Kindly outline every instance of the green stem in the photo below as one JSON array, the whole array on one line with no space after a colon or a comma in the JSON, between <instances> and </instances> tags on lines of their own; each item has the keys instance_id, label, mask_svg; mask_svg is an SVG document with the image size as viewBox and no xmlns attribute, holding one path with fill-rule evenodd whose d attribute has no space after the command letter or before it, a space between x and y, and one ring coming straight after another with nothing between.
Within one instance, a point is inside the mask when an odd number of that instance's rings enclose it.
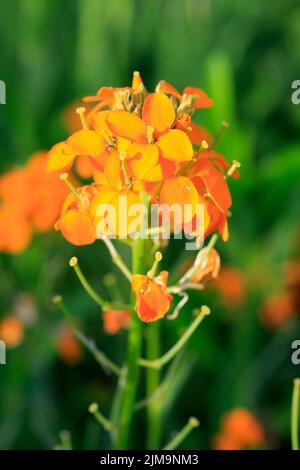
<instances>
[{"instance_id":1,"label":"green stem","mask_svg":"<svg viewBox=\"0 0 300 470\"><path fill-rule=\"evenodd\" d=\"M185 332L170 350L163 355L159 358L154 360L140 359L139 364L144 367L152 368L156 369L160 369L166 364L180 351L203 320L211 312L207 306L203 306L200 312L192 323Z\"/></svg>"},{"instance_id":2,"label":"green stem","mask_svg":"<svg viewBox=\"0 0 300 470\"><path fill-rule=\"evenodd\" d=\"M119 430L116 442L116 448L119 450L123 450L128 449L129 445L132 423L134 412L135 402L137 391L137 385L139 368L138 359L141 355L142 343L142 322L134 312L131 319L131 323L128 336L128 345L124 386L122 400L120 408L119 425ZM132 269L133 273L145 274L147 270L145 261L146 245L146 239L138 239L134 241L132 249ZM132 294L132 306L135 306L135 296Z\"/></svg>"},{"instance_id":3,"label":"green stem","mask_svg":"<svg viewBox=\"0 0 300 470\"><path fill-rule=\"evenodd\" d=\"M124 275L128 280L130 283L132 275L127 267L111 241L107 236L104 236L100 239L102 239L110 253L112 260Z\"/></svg>"},{"instance_id":4,"label":"green stem","mask_svg":"<svg viewBox=\"0 0 300 470\"><path fill-rule=\"evenodd\" d=\"M61 296L55 296L53 299L54 304L56 304L60 309L73 330L75 335L78 339L85 347L95 358L98 363L105 369L109 370L119 377L121 376L122 372L120 368L112 361L101 351L95 346L93 342L86 337L79 328L74 320L72 315L67 308L64 303Z\"/></svg>"},{"instance_id":5,"label":"green stem","mask_svg":"<svg viewBox=\"0 0 300 470\"><path fill-rule=\"evenodd\" d=\"M292 449L295 450L299 450L299 410L300 388L300 379L298 378L294 380L294 385L292 398L291 421L291 433Z\"/></svg>"},{"instance_id":6,"label":"green stem","mask_svg":"<svg viewBox=\"0 0 300 470\"><path fill-rule=\"evenodd\" d=\"M78 261L76 257L72 257L69 263L71 267L73 267L76 274L83 287L90 297L102 308L106 306L107 302L99 296L91 286L82 272L79 266Z\"/></svg>"},{"instance_id":7,"label":"green stem","mask_svg":"<svg viewBox=\"0 0 300 470\"><path fill-rule=\"evenodd\" d=\"M161 405L160 400L149 400L147 407L147 416L148 420L147 437L147 449L152 450L156 450L160 448L161 434L162 429L161 424ZM146 351L148 360L151 361L160 356L160 322L158 321L152 323L147 326L146 343ZM159 387L160 381L160 370L158 369L148 368L146 372L146 386L147 396L151 397Z\"/></svg>"},{"instance_id":8,"label":"green stem","mask_svg":"<svg viewBox=\"0 0 300 470\"><path fill-rule=\"evenodd\" d=\"M89 411L95 418L99 423L107 432L111 432L112 428L112 424L99 410L98 404L96 403L92 403L89 407Z\"/></svg>"},{"instance_id":9,"label":"green stem","mask_svg":"<svg viewBox=\"0 0 300 470\"><path fill-rule=\"evenodd\" d=\"M183 428L163 449L164 450L173 450L177 448L181 443L190 433L193 429L199 426L199 422L197 418L193 417L191 417L188 422Z\"/></svg>"}]
</instances>

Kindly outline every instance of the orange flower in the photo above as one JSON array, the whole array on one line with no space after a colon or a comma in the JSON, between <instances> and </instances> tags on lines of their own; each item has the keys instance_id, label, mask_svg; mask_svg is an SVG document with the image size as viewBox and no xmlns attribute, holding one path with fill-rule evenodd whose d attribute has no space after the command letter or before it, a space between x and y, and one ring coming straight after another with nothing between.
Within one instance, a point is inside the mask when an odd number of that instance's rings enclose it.
<instances>
[{"instance_id":1,"label":"orange flower","mask_svg":"<svg viewBox=\"0 0 300 470\"><path fill-rule=\"evenodd\" d=\"M294 292L284 291L272 295L266 299L261 308L260 316L262 321L265 326L274 329L278 328L290 319L296 314L297 310L295 299Z\"/></svg>"},{"instance_id":2,"label":"orange flower","mask_svg":"<svg viewBox=\"0 0 300 470\"><path fill-rule=\"evenodd\" d=\"M207 108L212 106L213 102L207 95L204 91L198 88L194 87L185 87L183 91L182 95L170 84L163 80L159 82L157 89L161 92L173 96L179 100L182 107L187 106L191 107L195 109L200 108Z\"/></svg>"},{"instance_id":3,"label":"orange flower","mask_svg":"<svg viewBox=\"0 0 300 470\"><path fill-rule=\"evenodd\" d=\"M222 445L226 447L231 444L236 449L257 448L263 444L265 437L265 433L263 427L250 411L244 408L237 408L224 415L221 421L221 432L218 439L215 442L220 450ZM221 435L223 439L219 439Z\"/></svg>"},{"instance_id":4,"label":"orange flower","mask_svg":"<svg viewBox=\"0 0 300 470\"><path fill-rule=\"evenodd\" d=\"M56 345L58 353L61 359L66 363L70 365L74 365L79 363L82 359L83 354L82 347L69 326L61 323L56 339Z\"/></svg>"},{"instance_id":5,"label":"orange flower","mask_svg":"<svg viewBox=\"0 0 300 470\"><path fill-rule=\"evenodd\" d=\"M140 180L145 178L151 181L159 181L163 179L163 175L170 171L170 163L173 162L173 173L174 175L175 162L181 162L190 161L193 156L193 151L192 144L184 131L177 129L173 129L175 118L175 110L173 104L164 94L158 93L153 93L148 95L144 102L141 113L142 117L130 113L125 111L112 111L108 116L106 121L113 134L124 138L133 143L127 150L128 158L134 158L138 157L137 162L133 167L133 171ZM143 173L143 178L138 173L139 168L143 170L144 165L148 160L148 166L147 171Z\"/></svg>"},{"instance_id":6,"label":"orange flower","mask_svg":"<svg viewBox=\"0 0 300 470\"><path fill-rule=\"evenodd\" d=\"M10 209L9 205L5 205L2 207L0 207L0 224L1 228L0 237L0 251L6 252L12 254L17 254L22 252L26 249L30 242L32 237L32 228L29 223L28 218Z\"/></svg>"},{"instance_id":7,"label":"orange flower","mask_svg":"<svg viewBox=\"0 0 300 470\"><path fill-rule=\"evenodd\" d=\"M62 204L68 193L68 188L59 178L57 173L47 173L46 168L47 156L46 152L39 152L32 155L27 164L26 169L28 173L28 178L31 197L31 205L29 215L33 228L40 232L45 232L51 230L60 212Z\"/></svg>"},{"instance_id":8,"label":"orange flower","mask_svg":"<svg viewBox=\"0 0 300 470\"><path fill-rule=\"evenodd\" d=\"M220 433L216 435L213 439L212 446L214 450L241 450L241 449L238 443L233 439L229 436Z\"/></svg>"},{"instance_id":9,"label":"orange flower","mask_svg":"<svg viewBox=\"0 0 300 470\"><path fill-rule=\"evenodd\" d=\"M61 215L55 226L56 229L61 231L66 240L75 245L83 245L92 244L96 239L96 231L90 210L91 202L93 198L97 193L97 189L94 186L88 185L76 189L77 194L69 193L63 205Z\"/></svg>"},{"instance_id":10,"label":"orange flower","mask_svg":"<svg viewBox=\"0 0 300 470\"><path fill-rule=\"evenodd\" d=\"M133 275L132 280L132 288L137 300L135 308L140 319L145 322L152 322L164 317L164 316L168 311L173 297L167 293L167 282L169 273L167 271L163 271L153 279L148 276L137 274Z\"/></svg>"},{"instance_id":11,"label":"orange flower","mask_svg":"<svg viewBox=\"0 0 300 470\"><path fill-rule=\"evenodd\" d=\"M110 309L108 310L104 310L103 313L104 331L108 334L112 335L116 334L123 328L127 328L129 325L131 316L131 312L128 310L122 310Z\"/></svg>"},{"instance_id":12,"label":"orange flower","mask_svg":"<svg viewBox=\"0 0 300 470\"><path fill-rule=\"evenodd\" d=\"M99 102L92 110L90 114L91 116L97 112L100 108L107 107L111 109L117 109L130 110L129 96L130 94L134 97L134 101L139 102L139 97L142 97L146 95L146 91L140 75L137 71L133 73L132 83L132 87L101 87L95 96L88 96L82 99L86 103Z\"/></svg>"},{"instance_id":13,"label":"orange flower","mask_svg":"<svg viewBox=\"0 0 300 470\"><path fill-rule=\"evenodd\" d=\"M234 309L238 308L244 301L247 294L247 284L245 276L242 271L237 268L231 267L224 267L221 271L216 287L224 304L229 308Z\"/></svg>"},{"instance_id":14,"label":"orange flower","mask_svg":"<svg viewBox=\"0 0 300 470\"><path fill-rule=\"evenodd\" d=\"M24 331L23 330L23 325L17 317L12 315L7 315L9 316L4 317L0 323L0 340L4 341L5 345L9 348L13 348L20 344L23 338Z\"/></svg>"},{"instance_id":15,"label":"orange flower","mask_svg":"<svg viewBox=\"0 0 300 470\"><path fill-rule=\"evenodd\" d=\"M209 253L206 257L203 263L199 265L199 266L192 278L193 281L201 283L206 282L217 279L219 274L221 265L220 256L216 249L211 249ZM199 256L201 256L200 253L204 254L207 249L208 248L204 248L200 251Z\"/></svg>"}]
</instances>

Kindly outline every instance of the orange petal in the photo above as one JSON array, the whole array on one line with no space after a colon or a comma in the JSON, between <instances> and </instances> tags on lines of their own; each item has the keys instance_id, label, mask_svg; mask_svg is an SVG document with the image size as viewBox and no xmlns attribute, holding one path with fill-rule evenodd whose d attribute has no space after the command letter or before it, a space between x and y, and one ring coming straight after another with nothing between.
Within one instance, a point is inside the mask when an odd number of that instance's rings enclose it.
<instances>
[{"instance_id":1,"label":"orange petal","mask_svg":"<svg viewBox=\"0 0 300 470\"><path fill-rule=\"evenodd\" d=\"M191 121L189 125L190 129L192 130L187 131L188 136L192 144L201 146L203 140L204 140L209 144L211 144L213 139L212 138L210 134L206 129Z\"/></svg>"},{"instance_id":2,"label":"orange petal","mask_svg":"<svg viewBox=\"0 0 300 470\"><path fill-rule=\"evenodd\" d=\"M159 165L157 165L159 158L159 152L158 148L154 145L150 145L132 144L129 148L127 154L129 159L128 162L130 168L133 174L138 180L159 181L162 179L162 173L161 169Z\"/></svg>"},{"instance_id":3,"label":"orange petal","mask_svg":"<svg viewBox=\"0 0 300 470\"><path fill-rule=\"evenodd\" d=\"M143 107L142 112L143 121L147 125L152 126L155 131L162 132L171 127L175 119L175 111L174 107L172 103L168 97L162 93L152 93L146 97Z\"/></svg>"},{"instance_id":4,"label":"orange petal","mask_svg":"<svg viewBox=\"0 0 300 470\"><path fill-rule=\"evenodd\" d=\"M92 164L91 159L89 156L83 155L78 158L76 162L76 170L78 174L81 178L87 179L92 177L95 171L95 166Z\"/></svg>"},{"instance_id":5,"label":"orange petal","mask_svg":"<svg viewBox=\"0 0 300 470\"><path fill-rule=\"evenodd\" d=\"M113 231L115 234L122 238L127 238L129 234L133 231L138 230L142 221L142 214L132 214L131 211L132 206L137 205L141 205L141 201L137 193L131 190L124 190L117 194L112 200L110 204L115 210L117 217L115 228Z\"/></svg>"},{"instance_id":6,"label":"orange petal","mask_svg":"<svg viewBox=\"0 0 300 470\"><path fill-rule=\"evenodd\" d=\"M185 132L176 129L172 129L165 133L158 139L157 144L161 152L163 157L169 160L176 161L190 161L193 157L193 148L191 143Z\"/></svg>"},{"instance_id":7,"label":"orange petal","mask_svg":"<svg viewBox=\"0 0 300 470\"><path fill-rule=\"evenodd\" d=\"M159 83L159 89L161 93L169 94L176 97L177 99L181 100L182 98L182 97L179 92L178 92L174 86L163 80L162 79Z\"/></svg>"},{"instance_id":8,"label":"orange petal","mask_svg":"<svg viewBox=\"0 0 300 470\"><path fill-rule=\"evenodd\" d=\"M104 173L108 182L109 182L111 186L117 190L121 190L122 188L122 182L121 163L119 158L119 154L117 151L113 151L115 152L112 152L107 160L104 170Z\"/></svg>"},{"instance_id":9,"label":"orange petal","mask_svg":"<svg viewBox=\"0 0 300 470\"><path fill-rule=\"evenodd\" d=\"M99 136L95 131L89 130L81 130L76 132L72 135L66 141L68 145L76 155L89 155L94 157L105 151L105 147L106 141Z\"/></svg>"},{"instance_id":10,"label":"orange petal","mask_svg":"<svg viewBox=\"0 0 300 470\"><path fill-rule=\"evenodd\" d=\"M138 71L134 71L136 72L133 72L132 86L132 90L134 91L138 91L140 89L144 88L144 85L139 72Z\"/></svg>"},{"instance_id":11,"label":"orange petal","mask_svg":"<svg viewBox=\"0 0 300 470\"><path fill-rule=\"evenodd\" d=\"M180 226L184 223L188 223L193 218L196 213L199 199L197 189L188 177L179 176L166 180L162 185L160 193L160 203L168 205L167 211L176 225ZM177 206L178 206L178 215L175 209L175 213L171 212L173 204Z\"/></svg>"},{"instance_id":12,"label":"orange petal","mask_svg":"<svg viewBox=\"0 0 300 470\"><path fill-rule=\"evenodd\" d=\"M105 130L109 132L110 133L106 120L111 111L109 110L104 110L106 111L101 111L96 113L91 116L91 122L94 129L101 137L104 137L104 133L103 130Z\"/></svg>"},{"instance_id":13,"label":"orange petal","mask_svg":"<svg viewBox=\"0 0 300 470\"><path fill-rule=\"evenodd\" d=\"M59 228L66 239L71 243L78 246L92 244L96 239L96 231L91 218L88 214L78 212L77 210L71 209L62 217L59 223Z\"/></svg>"},{"instance_id":14,"label":"orange petal","mask_svg":"<svg viewBox=\"0 0 300 470\"><path fill-rule=\"evenodd\" d=\"M218 171L211 162L207 161L201 161L201 156L199 162L197 166L197 174L200 176L204 183L207 191L214 202L219 209L226 214L227 211L231 205L232 201L230 192L226 181L224 178L223 174Z\"/></svg>"},{"instance_id":15,"label":"orange petal","mask_svg":"<svg viewBox=\"0 0 300 470\"><path fill-rule=\"evenodd\" d=\"M194 103L193 107L196 108L207 108L212 106L213 102L204 91L198 88L194 87L186 87L183 92L185 94L197 94L198 98L196 102Z\"/></svg>"},{"instance_id":16,"label":"orange petal","mask_svg":"<svg viewBox=\"0 0 300 470\"><path fill-rule=\"evenodd\" d=\"M139 292L145 282L147 282L147 276L138 274L134 274L132 277L131 283L132 289L136 294Z\"/></svg>"},{"instance_id":17,"label":"orange petal","mask_svg":"<svg viewBox=\"0 0 300 470\"><path fill-rule=\"evenodd\" d=\"M137 143L146 143L146 134L147 130L145 125L143 121L137 116L128 112L124 111L111 111L107 118L107 123L111 131L118 136L125 138Z\"/></svg>"},{"instance_id":18,"label":"orange petal","mask_svg":"<svg viewBox=\"0 0 300 470\"><path fill-rule=\"evenodd\" d=\"M48 152L47 157L47 171L55 171L59 170L68 169L71 165L76 155L75 153L64 154L64 150L67 148L65 142L60 142L52 147L50 151Z\"/></svg>"},{"instance_id":19,"label":"orange petal","mask_svg":"<svg viewBox=\"0 0 300 470\"><path fill-rule=\"evenodd\" d=\"M168 312L170 308L170 304L172 297L162 290L159 285L156 284L156 282L151 282L147 289L145 293L139 296L137 304L137 312L140 319L145 322L150 322L158 320L164 317L164 315Z\"/></svg>"}]
</instances>

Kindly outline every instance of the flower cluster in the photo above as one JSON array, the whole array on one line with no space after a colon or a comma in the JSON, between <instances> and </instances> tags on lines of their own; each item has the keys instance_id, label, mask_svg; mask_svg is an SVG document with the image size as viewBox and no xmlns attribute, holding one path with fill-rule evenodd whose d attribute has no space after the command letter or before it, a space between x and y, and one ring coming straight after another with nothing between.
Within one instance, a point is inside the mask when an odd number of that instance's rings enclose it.
<instances>
[{"instance_id":1,"label":"flower cluster","mask_svg":"<svg viewBox=\"0 0 300 470\"><path fill-rule=\"evenodd\" d=\"M58 175L54 173L47 173L46 168L47 156L45 152L40 152L31 156L26 165L26 166L10 170L0 177L0 223L1 227L0 240L0 251L11 253L20 253L29 245L34 231L41 232L46 232L51 230L60 212L62 204L68 193L67 189L63 183L58 179Z\"/></svg>"},{"instance_id":2,"label":"flower cluster","mask_svg":"<svg viewBox=\"0 0 300 470\"><path fill-rule=\"evenodd\" d=\"M224 240L228 240L227 215L232 202L226 179L227 175L237 176L236 165L230 166L225 159L214 150L212 138L207 131L192 120L195 109L211 107L213 102L200 88L186 87L181 94L171 85L163 81L159 82L153 94L147 91L138 72L135 71L131 87L118 88L102 87L95 96L85 97L84 101L93 107L87 112L86 108L77 108L83 128L76 131L64 141L57 144L48 152L48 171L68 171L75 161L78 173L83 176L92 176L93 182L76 188L69 183L67 172L61 176L70 185L71 191L64 204L56 227L70 243L77 245L91 244L104 233L122 237L128 236L131 230L130 223L133 219L131 207L142 202L142 194L146 192L152 203L160 203L166 207L189 205L188 231L192 234L197 234L198 220L196 216L197 205L202 204L204 208L204 218L201 222L206 236L217 229ZM118 222L111 226L104 208L99 214L100 207L113 207L119 221L122 214L125 223ZM126 201L125 209L120 201Z\"/></svg>"}]
</instances>

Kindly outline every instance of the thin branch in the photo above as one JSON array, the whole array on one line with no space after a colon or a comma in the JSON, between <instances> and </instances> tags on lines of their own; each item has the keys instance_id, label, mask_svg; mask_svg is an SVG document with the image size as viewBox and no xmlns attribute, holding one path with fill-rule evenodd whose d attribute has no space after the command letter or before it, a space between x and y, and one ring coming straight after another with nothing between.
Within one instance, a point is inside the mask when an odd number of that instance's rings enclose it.
<instances>
[{"instance_id":1,"label":"thin branch","mask_svg":"<svg viewBox=\"0 0 300 470\"><path fill-rule=\"evenodd\" d=\"M197 428L200 424L198 419L194 417L190 417L187 424L183 427L181 431L177 433L177 435L162 449L165 450L174 450L178 448L178 447L190 433L193 429Z\"/></svg>"},{"instance_id":2,"label":"thin branch","mask_svg":"<svg viewBox=\"0 0 300 470\"><path fill-rule=\"evenodd\" d=\"M109 237L102 235L101 239L105 244L109 251L113 262L114 262L129 281L130 283L131 281L132 275L119 254L115 248Z\"/></svg>"},{"instance_id":3,"label":"thin branch","mask_svg":"<svg viewBox=\"0 0 300 470\"><path fill-rule=\"evenodd\" d=\"M102 308L107 306L109 302L107 302L99 296L91 286L82 272L80 268L78 263L78 259L76 257L72 257L69 262L70 266L73 267L76 274L83 287L90 297Z\"/></svg>"},{"instance_id":4,"label":"thin branch","mask_svg":"<svg viewBox=\"0 0 300 470\"><path fill-rule=\"evenodd\" d=\"M158 369L162 368L166 364L180 351L195 331L201 323L206 316L210 314L210 309L206 306L202 306L200 313L196 317L195 319L180 338L171 349L158 359L154 360L148 360L141 358L139 360L139 365L144 367L148 367Z\"/></svg>"},{"instance_id":5,"label":"thin branch","mask_svg":"<svg viewBox=\"0 0 300 470\"><path fill-rule=\"evenodd\" d=\"M58 306L64 315L65 318L68 322L73 330L75 335L78 339L85 347L95 358L98 363L106 370L109 370L119 377L120 377L122 373L120 368L112 361L101 351L97 348L93 341L86 337L80 329L74 320L72 315L67 308L64 303L62 297L58 295L53 298L53 303Z\"/></svg>"}]
</instances>

